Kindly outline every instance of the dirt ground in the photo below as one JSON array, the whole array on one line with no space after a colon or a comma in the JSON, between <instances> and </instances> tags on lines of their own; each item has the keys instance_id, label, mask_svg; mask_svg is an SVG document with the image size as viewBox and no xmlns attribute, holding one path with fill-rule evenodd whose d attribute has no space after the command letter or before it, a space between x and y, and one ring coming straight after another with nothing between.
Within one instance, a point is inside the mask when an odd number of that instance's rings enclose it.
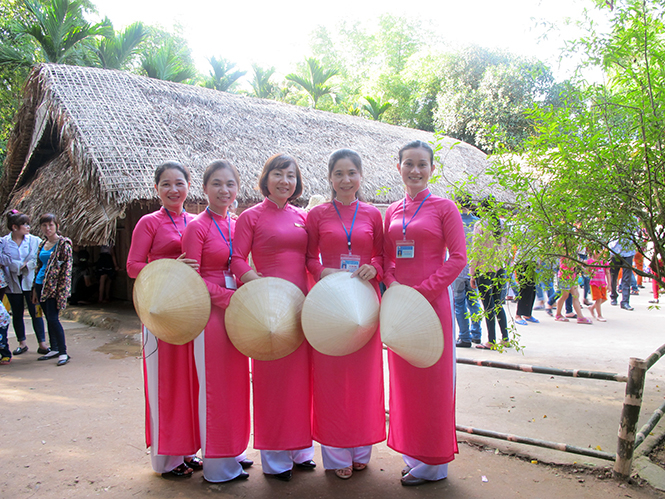
<instances>
[{"instance_id":1,"label":"dirt ground","mask_svg":"<svg viewBox=\"0 0 665 499\"><path fill-rule=\"evenodd\" d=\"M296 472L293 480L287 484L262 476L257 452L250 448L248 456L256 461L248 481L226 484L207 484L198 472L193 478L179 481L166 480L152 472L143 437L144 417L139 343L136 336L85 326L79 323L65 321L69 352L72 358L68 366L56 367L54 361L38 362L34 337L28 339L30 351L13 359L11 364L0 369L0 498L78 498L103 496L117 498L150 497L171 498L300 497L317 498L340 497L392 499L397 497L500 498L580 499L585 498L665 498L663 494L642 483L620 484L611 479L609 469L547 465L505 455L494 449L461 443L459 456L451 465L449 479L415 488L404 488L399 483L399 472L403 466L401 458L383 444L377 445L370 466L345 482L319 468L312 472Z\"/></svg>"}]
</instances>

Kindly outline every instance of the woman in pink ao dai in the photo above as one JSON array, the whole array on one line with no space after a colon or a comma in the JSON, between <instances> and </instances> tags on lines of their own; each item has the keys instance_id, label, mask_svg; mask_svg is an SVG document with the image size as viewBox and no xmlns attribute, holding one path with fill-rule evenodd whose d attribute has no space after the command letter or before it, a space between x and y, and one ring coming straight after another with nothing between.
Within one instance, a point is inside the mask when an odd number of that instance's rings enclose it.
<instances>
[{"instance_id":1,"label":"woman in pink ao dai","mask_svg":"<svg viewBox=\"0 0 665 499\"><path fill-rule=\"evenodd\" d=\"M231 267L233 272L244 283L263 277L280 277L293 283L307 294L306 252L307 248L306 216L305 211L288 203L302 194L302 180L296 160L285 154L276 154L266 161L258 184L265 198L262 203L244 211L239 217L236 227ZM291 480L293 465L306 469L314 469L311 426L311 346L304 340L296 351L280 359L269 361L252 360L253 403L254 415L254 447L261 451L261 461L264 473L284 481ZM251 252L256 271L246 263Z\"/></svg>"},{"instance_id":2,"label":"woman in pink ao dai","mask_svg":"<svg viewBox=\"0 0 665 499\"><path fill-rule=\"evenodd\" d=\"M228 209L235 200L240 182L237 170L228 161L218 160L209 165L203 176L203 189L209 201L209 206L190 223L184 233L182 247L188 257L199 263L199 271L209 291L211 300L211 314L205 329L194 341L194 351L199 383L199 416L204 478L210 482L226 482L237 479L245 479L249 476L242 468L253 464L245 458L244 452L248 444L250 431L249 387L249 362L247 357L238 351L228 338L223 317L236 287L235 279L229 269L232 251L235 222Z\"/></svg>"},{"instance_id":3,"label":"woman in pink ao dai","mask_svg":"<svg viewBox=\"0 0 665 499\"><path fill-rule=\"evenodd\" d=\"M197 398L198 386L192 342L181 345L173 345L158 339L143 325L144 384L146 401L146 443L150 448L152 465L154 470L165 475L184 477L191 476L193 467L200 468L200 461L195 458L185 460L185 456L194 455L200 447L197 417ZM177 162L166 162L157 168L155 174L155 188L163 206L158 210L141 218L134 229L127 261L127 272L130 278L136 278L141 270L150 262L164 258L179 259L197 268L196 263L183 255L181 244L182 236L188 222L194 218L183 210L183 205L189 189L190 181L189 171Z\"/></svg>"},{"instance_id":4,"label":"woman in pink ao dai","mask_svg":"<svg viewBox=\"0 0 665 499\"><path fill-rule=\"evenodd\" d=\"M313 374L313 438L321 443L324 469L334 469L337 476L343 479L351 478L353 470L359 471L365 468L371 457L372 445L386 439L383 376L383 356L381 339L378 329L367 344L352 354L338 357L326 355L314 350L312 354ZM342 271L342 255L349 255L353 263L359 257L358 268L352 268L353 276L371 283L378 295L383 263L383 232L381 215L378 209L360 201L357 197L362 175L362 162L357 152L342 148L331 155L328 166L333 197L332 202L317 206L308 213L307 226L309 237L307 263L309 271L318 280L332 273Z\"/></svg>"},{"instance_id":5,"label":"woman in pink ao dai","mask_svg":"<svg viewBox=\"0 0 665 499\"><path fill-rule=\"evenodd\" d=\"M439 362L428 368L416 368L389 349L388 356L390 371L390 420L388 446L401 453L406 464L401 481L404 486L417 485L446 478L448 465L458 451L455 426L455 343L453 335L452 295L449 287L466 264L466 249L464 229L458 209L452 201L432 196L428 188L428 181L434 170L432 149L425 142L413 141L399 151L399 170L406 188L406 198L390 205L385 215L384 281L389 287L398 284L411 286L422 294L434 308L441 322L444 338L444 350ZM397 241L404 241L402 251L400 256L397 252ZM410 245L414 252L403 251Z\"/></svg>"}]
</instances>

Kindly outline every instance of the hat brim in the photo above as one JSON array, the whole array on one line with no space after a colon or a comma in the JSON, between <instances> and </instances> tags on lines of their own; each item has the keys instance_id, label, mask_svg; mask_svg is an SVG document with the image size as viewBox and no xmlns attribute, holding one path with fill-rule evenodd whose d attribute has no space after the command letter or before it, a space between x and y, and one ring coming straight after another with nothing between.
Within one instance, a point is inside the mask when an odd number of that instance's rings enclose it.
<instances>
[{"instance_id":1,"label":"hat brim","mask_svg":"<svg viewBox=\"0 0 665 499\"><path fill-rule=\"evenodd\" d=\"M150 263L141 270L134 283L133 300L136 311L141 321L149 331L161 340L174 345L182 345L196 338L204 329L209 319L211 307L210 296L205 283L198 273L185 263L172 259L160 259Z\"/></svg>"}]
</instances>

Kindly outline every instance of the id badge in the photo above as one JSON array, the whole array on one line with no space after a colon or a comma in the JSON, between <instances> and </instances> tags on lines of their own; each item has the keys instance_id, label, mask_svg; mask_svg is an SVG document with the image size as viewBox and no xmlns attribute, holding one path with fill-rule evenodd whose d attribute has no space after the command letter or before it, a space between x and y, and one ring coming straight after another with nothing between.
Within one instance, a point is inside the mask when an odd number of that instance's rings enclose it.
<instances>
[{"instance_id":1,"label":"id badge","mask_svg":"<svg viewBox=\"0 0 665 499\"><path fill-rule=\"evenodd\" d=\"M359 269L360 263L360 256L345 254L340 255L340 269L345 270L350 272L354 272Z\"/></svg>"},{"instance_id":2,"label":"id badge","mask_svg":"<svg viewBox=\"0 0 665 499\"><path fill-rule=\"evenodd\" d=\"M234 275L231 271L227 270L224 271L225 285L226 289L236 290L237 288L236 280Z\"/></svg>"},{"instance_id":3,"label":"id badge","mask_svg":"<svg viewBox=\"0 0 665 499\"><path fill-rule=\"evenodd\" d=\"M396 258L400 259L403 258L414 258L415 254L415 241L411 240L401 240L396 242Z\"/></svg>"}]
</instances>

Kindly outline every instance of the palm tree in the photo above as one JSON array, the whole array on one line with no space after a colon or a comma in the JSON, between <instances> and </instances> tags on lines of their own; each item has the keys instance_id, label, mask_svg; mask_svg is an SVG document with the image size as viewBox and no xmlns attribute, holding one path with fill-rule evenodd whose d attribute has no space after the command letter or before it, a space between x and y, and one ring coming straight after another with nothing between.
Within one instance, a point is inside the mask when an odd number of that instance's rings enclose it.
<instances>
[{"instance_id":1,"label":"palm tree","mask_svg":"<svg viewBox=\"0 0 665 499\"><path fill-rule=\"evenodd\" d=\"M245 75L247 71L238 71L230 72L235 68L236 64L220 57L219 59L213 56L209 61L209 62L213 69L203 85L207 88L212 88L221 91L228 91L231 86L241 77Z\"/></svg>"},{"instance_id":2,"label":"palm tree","mask_svg":"<svg viewBox=\"0 0 665 499\"><path fill-rule=\"evenodd\" d=\"M269 81L275 70L274 66L267 70L262 68L255 64L252 65L254 73L253 79L250 83L254 91L255 96L261 98L269 98L275 94L275 86Z\"/></svg>"},{"instance_id":3,"label":"palm tree","mask_svg":"<svg viewBox=\"0 0 665 499\"><path fill-rule=\"evenodd\" d=\"M173 40L168 40L165 44L153 51L145 54L141 65L149 77L157 79L175 82L181 82L196 77L196 70L188 61L182 49L177 49Z\"/></svg>"},{"instance_id":4,"label":"palm tree","mask_svg":"<svg viewBox=\"0 0 665 499\"><path fill-rule=\"evenodd\" d=\"M386 111L393 105L389 102L382 103L382 97L375 99L369 96L363 98L368 102L361 107L369 113L373 120L379 121L382 114L386 112Z\"/></svg>"},{"instance_id":5,"label":"palm tree","mask_svg":"<svg viewBox=\"0 0 665 499\"><path fill-rule=\"evenodd\" d=\"M307 74L303 76L293 73L286 76L286 79L295 83L302 87L310 96L313 102L313 106L316 110L319 99L325 95L331 94L333 89L331 85L325 84L328 80L339 73L339 69L324 69L316 58L306 58L307 68Z\"/></svg>"},{"instance_id":6,"label":"palm tree","mask_svg":"<svg viewBox=\"0 0 665 499\"><path fill-rule=\"evenodd\" d=\"M138 46L147 38L148 33L142 22L135 22L125 28L124 32L118 32L97 42L94 51L99 60L101 67L108 69L123 69L137 53Z\"/></svg>"},{"instance_id":7,"label":"palm tree","mask_svg":"<svg viewBox=\"0 0 665 499\"><path fill-rule=\"evenodd\" d=\"M106 19L100 23L92 25L84 19L83 12L89 3L84 0L49 0L44 3L32 0L22 0L32 17L18 21L18 33L34 40L37 44L43 60L47 62L58 63L66 63L83 41L98 35L106 36L112 33L112 28Z\"/></svg>"}]
</instances>

